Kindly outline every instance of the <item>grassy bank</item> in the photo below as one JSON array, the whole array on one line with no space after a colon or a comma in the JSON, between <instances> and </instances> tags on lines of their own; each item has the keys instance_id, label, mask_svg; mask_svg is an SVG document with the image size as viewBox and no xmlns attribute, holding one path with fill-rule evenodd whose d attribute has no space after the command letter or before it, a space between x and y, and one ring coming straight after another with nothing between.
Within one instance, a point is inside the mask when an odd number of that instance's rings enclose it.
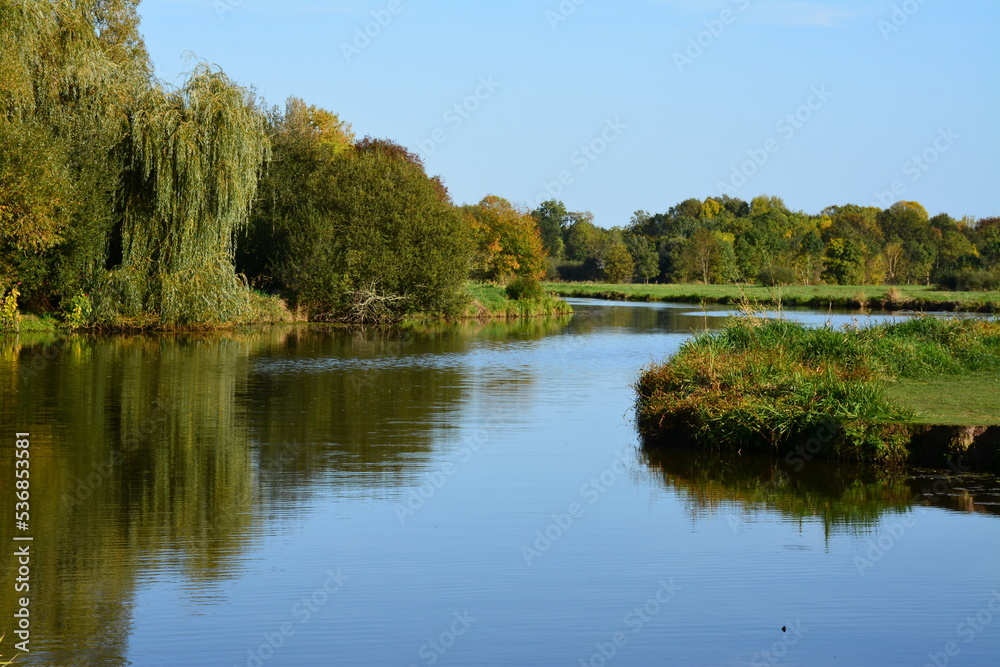
<instances>
[{"instance_id":1,"label":"grassy bank","mask_svg":"<svg viewBox=\"0 0 1000 667\"><path fill-rule=\"evenodd\" d=\"M505 288L490 284L472 283L468 286L469 296L469 303L464 312L463 317L471 319L508 319L566 314L572 312L572 307L560 298L546 292L515 299L509 297Z\"/></svg>"},{"instance_id":2,"label":"grassy bank","mask_svg":"<svg viewBox=\"0 0 1000 667\"><path fill-rule=\"evenodd\" d=\"M909 444L921 417L892 391L906 389L908 382L947 379L957 382L973 373L1000 373L1000 323L977 320L944 320L931 317L861 329L810 328L786 321L766 321L753 317L736 319L721 332L696 336L669 361L645 369L637 385L639 427L645 441L695 445L711 449L767 452L808 457L898 464L907 459ZM965 386L966 393L977 394L975 382ZM988 384L979 393L992 391Z\"/></svg>"},{"instance_id":3,"label":"grassy bank","mask_svg":"<svg viewBox=\"0 0 1000 667\"><path fill-rule=\"evenodd\" d=\"M624 285L593 283L544 283L547 290L564 297L596 298L631 301L735 304L745 299L767 305L777 302L785 306L800 306L820 309L835 308L879 308L891 310L994 312L1000 312L1000 292L951 292L925 286L844 286L836 285L767 287L763 286L676 284L630 284Z\"/></svg>"}]
</instances>

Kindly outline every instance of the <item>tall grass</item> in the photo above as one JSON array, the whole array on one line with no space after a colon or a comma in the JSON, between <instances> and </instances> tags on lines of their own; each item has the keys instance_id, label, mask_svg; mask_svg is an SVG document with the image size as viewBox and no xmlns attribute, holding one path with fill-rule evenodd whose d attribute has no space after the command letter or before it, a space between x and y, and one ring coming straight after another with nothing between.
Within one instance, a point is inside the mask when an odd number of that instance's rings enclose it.
<instances>
[{"instance_id":1,"label":"tall grass","mask_svg":"<svg viewBox=\"0 0 1000 667\"><path fill-rule=\"evenodd\" d=\"M719 450L787 452L817 439L816 433L824 433L816 457L858 461L899 462L905 458L910 434L907 424L914 416L889 399L884 388L891 379L1000 369L1000 323L969 319L918 318L897 324L883 324L861 329L810 328L787 321L764 321L754 317L735 319L722 332L701 335L687 342L672 360L645 369L637 385L639 428L646 441L671 440Z\"/></svg>"}]
</instances>

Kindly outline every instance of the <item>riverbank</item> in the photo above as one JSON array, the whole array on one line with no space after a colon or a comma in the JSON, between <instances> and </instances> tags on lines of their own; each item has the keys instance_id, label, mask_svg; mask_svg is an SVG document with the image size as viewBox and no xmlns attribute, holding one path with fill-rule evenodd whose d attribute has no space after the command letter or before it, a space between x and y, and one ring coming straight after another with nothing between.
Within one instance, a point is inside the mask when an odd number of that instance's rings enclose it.
<instances>
[{"instance_id":1,"label":"riverbank","mask_svg":"<svg viewBox=\"0 0 1000 667\"><path fill-rule=\"evenodd\" d=\"M496 285L479 283L471 283L468 287L470 302L464 311L463 319L509 319L569 314L573 312L572 306L560 298L544 291L516 299L510 297L505 288Z\"/></svg>"},{"instance_id":2,"label":"riverbank","mask_svg":"<svg viewBox=\"0 0 1000 667\"><path fill-rule=\"evenodd\" d=\"M763 452L806 460L816 458L886 464L944 465L955 454L965 455L983 469L1000 470L1000 429L990 428L1000 415L976 424L958 420L935 423L893 394L894 389L915 381L947 381L978 398L977 385L961 382L975 373L1000 374L1000 323L975 319L955 320L924 318L860 329L809 328L794 322L739 318L722 331L693 338L669 361L646 368L636 386L639 428L645 443L688 446L737 452Z\"/></svg>"},{"instance_id":3,"label":"riverbank","mask_svg":"<svg viewBox=\"0 0 1000 667\"><path fill-rule=\"evenodd\" d=\"M591 298L626 301L736 304L748 301L752 303L821 309L868 309L932 311L954 311L995 313L1000 311L1000 292L951 292L938 290L934 287L908 285L895 287L879 286L847 286L835 285L813 286L708 285L696 284L625 284L544 282L545 289L562 297Z\"/></svg>"},{"instance_id":4,"label":"riverbank","mask_svg":"<svg viewBox=\"0 0 1000 667\"><path fill-rule=\"evenodd\" d=\"M572 307L562 299L541 289L513 299L505 288L493 284L470 283L466 286L467 294L465 307L458 316L439 313L424 313L395 322L384 322L391 324L407 324L464 320L504 320L565 315L573 313ZM170 327L169 331L220 331L265 325L307 323L313 321L307 312L300 308L293 310L279 296L267 295L255 291L250 294L248 315L240 321L231 323L208 323L183 327ZM87 319L89 313L77 313L73 315L18 313L14 324L0 328L0 333L51 333L92 328ZM117 326L101 328L105 330L127 331L167 330L151 318L140 321L123 321Z\"/></svg>"}]
</instances>

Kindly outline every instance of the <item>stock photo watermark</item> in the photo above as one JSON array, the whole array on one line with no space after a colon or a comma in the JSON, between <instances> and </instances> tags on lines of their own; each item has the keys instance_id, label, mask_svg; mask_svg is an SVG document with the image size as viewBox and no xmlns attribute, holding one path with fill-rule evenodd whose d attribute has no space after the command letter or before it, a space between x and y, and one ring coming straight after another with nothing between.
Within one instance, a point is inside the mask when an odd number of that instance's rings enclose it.
<instances>
[{"instance_id":1,"label":"stock photo watermark","mask_svg":"<svg viewBox=\"0 0 1000 667\"><path fill-rule=\"evenodd\" d=\"M32 518L30 466L31 456L31 435L27 432L15 433L15 455L14 464L15 480L13 492L15 528L13 561L10 566L15 576L13 587L16 611L13 615L15 642L14 648L21 653L29 654L32 637L31 595L32 573L31 569L33 538L30 534Z\"/></svg>"},{"instance_id":2,"label":"stock photo watermark","mask_svg":"<svg viewBox=\"0 0 1000 667\"><path fill-rule=\"evenodd\" d=\"M436 469L422 474L422 483L407 490L407 496L404 501L396 504L394 509L398 519L403 526L411 518L446 485L448 481L459 472L459 463L466 464L490 441L491 434L508 423L510 415L499 410L493 410L485 424L470 435L463 438L461 446L457 451L458 463L450 461L441 463Z\"/></svg>"},{"instance_id":3,"label":"stock photo watermark","mask_svg":"<svg viewBox=\"0 0 1000 667\"><path fill-rule=\"evenodd\" d=\"M558 29L559 25L569 20L579 9L582 5L586 4L588 0L562 0L556 8L547 10L545 16L549 24L550 28L554 31Z\"/></svg>"},{"instance_id":4,"label":"stock photo watermark","mask_svg":"<svg viewBox=\"0 0 1000 667\"><path fill-rule=\"evenodd\" d=\"M927 3L930 0L905 0L904 2L892 5L892 10L888 17L879 19L877 23L877 26L884 40L888 41L893 34L900 31Z\"/></svg>"},{"instance_id":5,"label":"stock photo watermark","mask_svg":"<svg viewBox=\"0 0 1000 667\"><path fill-rule=\"evenodd\" d=\"M774 131L778 134L765 140L761 146L746 150L749 158L732 167L728 181L718 181L717 186L719 193L733 195L748 183L751 178L759 172L781 149L783 143L791 140L835 95L824 85L812 87L804 103L781 117L774 123Z\"/></svg>"},{"instance_id":6,"label":"stock photo watermark","mask_svg":"<svg viewBox=\"0 0 1000 667\"><path fill-rule=\"evenodd\" d=\"M797 620L795 623L782 627L783 636L780 640L776 641L769 647L760 651L753 656L750 661L751 667L771 667L784 661L791 649L800 642L809 629L802 627L801 621Z\"/></svg>"},{"instance_id":7,"label":"stock photo watermark","mask_svg":"<svg viewBox=\"0 0 1000 667\"><path fill-rule=\"evenodd\" d=\"M902 540L908 529L913 527L916 523L916 518L911 514L907 514L881 529L876 537L867 539L868 548L863 555L856 555L853 560L859 575L863 578L866 570L874 566L885 557L888 552Z\"/></svg>"},{"instance_id":8,"label":"stock photo watermark","mask_svg":"<svg viewBox=\"0 0 1000 667\"><path fill-rule=\"evenodd\" d=\"M687 67L694 64L725 32L728 27L737 21L738 15L733 9L727 8L720 11L715 18L705 20L702 24L704 29L688 38L686 47L681 51L674 51L673 56L674 63L680 73ZM739 12L746 11L750 6L752 0L733 0L733 4Z\"/></svg>"},{"instance_id":9,"label":"stock photo watermark","mask_svg":"<svg viewBox=\"0 0 1000 667\"><path fill-rule=\"evenodd\" d=\"M416 146L422 158L430 157L450 138L451 134L457 131L481 108L482 104L489 100L502 85L494 79L493 75L480 76L478 84L471 94L447 109L442 115L442 119L446 126L435 128L426 139L418 140Z\"/></svg>"},{"instance_id":10,"label":"stock photo watermark","mask_svg":"<svg viewBox=\"0 0 1000 667\"><path fill-rule=\"evenodd\" d=\"M570 166L576 169L562 169L553 180L545 180L540 184L542 189L533 199L529 199L529 207L534 209L540 206L542 202L554 199L559 199L564 192L576 182L577 174L583 174L615 143L619 140L628 127L617 117L606 119L604 126L600 132L588 142L581 145L571 155L569 159Z\"/></svg>"},{"instance_id":11,"label":"stock photo watermark","mask_svg":"<svg viewBox=\"0 0 1000 667\"><path fill-rule=\"evenodd\" d=\"M436 637L425 642L418 650L418 655L424 663L411 663L409 667L417 667L421 664L429 666L436 664L470 629L477 619L469 614L469 610L461 612L455 612L449 626Z\"/></svg>"},{"instance_id":12,"label":"stock photo watermark","mask_svg":"<svg viewBox=\"0 0 1000 667\"><path fill-rule=\"evenodd\" d=\"M404 9L402 0L391 0L382 8L371 12L371 20L356 28L352 41L342 41L339 47L347 63L350 64L354 58L361 55L373 42L381 36L384 31Z\"/></svg>"},{"instance_id":13,"label":"stock photo watermark","mask_svg":"<svg viewBox=\"0 0 1000 667\"><path fill-rule=\"evenodd\" d=\"M298 629L308 623L314 615L320 612L351 578L342 572L341 567L334 570L329 569L325 572L326 578L322 584L311 593L303 596L293 604L289 612L291 619L283 622L272 632L263 633L261 643L256 647L247 650L245 663L235 663L232 667L261 667L278 653L296 633Z\"/></svg>"},{"instance_id":14,"label":"stock photo watermark","mask_svg":"<svg viewBox=\"0 0 1000 667\"><path fill-rule=\"evenodd\" d=\"M585 515L585 507L583 503L575 501L569 504L564 511L550 514L551 521L545 528L536 530L534 534L535 540L529 545L522 545L520 552L527 565L531 566L535 560L551 549L564 535L570 531L577 521ZM609 467L596 476L591 478L579 488L580 499L588 505L594 505L620 479L627 474L627 463L633 450L626 448L619 453Z\"/></svg>"},{"instance_id":15,"label":"stock photo watermark","mask_svg":"<svg viewBox=\"0 0 1000 667\"><path fill-rule=\"evenodd\" d=\"M219 20L224 21L227 15L243 5L245 0L213 0L213 7Z\"/></svg>"},{"instance_id":16,"label":"stock photo watermark","mask_svg":"<svg viewBox=\"0 0 1000 667\"><path fill-rule=\"evenodd\" d=\"M603 667L616 657L621 649L628 644L633 637L641 633L646 626L672 601L683 587L671 578L658 580L659 587L653 595L640 605L637 605L623 617L621 628L613 631L607 641L601 641L594 644L596 650L586 658L580 658L578 662L580 667Z\"/></svg>"},{"instance_id":17,"label":"stock photo watermark","mask_svg":"<svg viewBox=\"0 0 1000 667\"><path fill-rule=\"evenodd\" d=\"M985 606L972 615L968 616L956 626L955 633L957 640L948 641L940 651L932 651L927 654L928 661L922 667L946 667L951 663L952 659L958 657L962 651L959 641L963 644L969 645L994 622L995 618L1000 612L1000 591L992 588L990 597Z\"/></svg>"},{"instance_id":18,"label":"stock photo watermark","mask_svg":"<svg viewBox=\"0 0 1000 667\"><path fill-rule=\"evenodd\" d=\"M926 173L948 152L952 149L961 137L949 126L948 128L938 128L937 135L931 143L923 150L912 156L899 167L902 175L908 177L906 180L900 179L893 180L886 190L879 190L874 193L876 205L882 208L887 208L901 199L907 190L907 182L913 184L921 180Z\"/></svg>"}]
</instances>

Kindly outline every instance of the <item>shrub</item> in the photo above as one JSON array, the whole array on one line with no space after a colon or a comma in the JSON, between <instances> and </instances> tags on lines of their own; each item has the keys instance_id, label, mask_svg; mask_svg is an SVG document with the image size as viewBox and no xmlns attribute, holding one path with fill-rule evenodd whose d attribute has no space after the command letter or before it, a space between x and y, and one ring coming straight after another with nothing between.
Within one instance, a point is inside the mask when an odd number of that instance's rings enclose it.
<instances>
[{"instance_id":1,"label":"shrub","mask_svg":"<svg viewBox=\"0 0 1000 667\"><path fill-rule=\"evenodd\" d=\"M7 331L18 331L20 322L20 315L17 302L20 292L18 287L14 286L10 291L0 299L0 332Z\"/></svg>"},{"instance_id":2,"label":"shrub","mask_svg":"<svg viewBox=\"0 0 1000 667\"><path fill-rule=\"evenodd\" d=\"M770 287L793 284L797 282L795 274L792 269L785 267L771 267L760 272L757 277L758 282L762 285Z\"/></svg>"},{"instance_id":3,"label":"shrub","mask_svg":"<svg viewBox=\"0 0 1000 667\"><path fill-rule=\"evenodd\" d=\"M949 291L991 291L1000 290L1000 272L983 269L965 268L944 273L938 280L938 289Z\"/></svg>"},{"instance_id":4,"label":"shrub","mask_svg":"<svg viewBox=\"0 0 1000 667\"><path fill-rule=\"evenodd\" d=\"M517 277L506 286L506 293L509 299L522 300L538 299L544 296L545 293L539 281L523 277Z\"/></svg>"},{"instance_id":5,"label":"shrub","mask_svg":"<svg viewBox=\"0 0 1000 667\"><path fill-rule=\"evenodd\" d=\"M70 328L82 328L88 326L92 321L94 310L90 297L86 294L78 294L78 295L63 302L62 307L62 320L64 325Z\"/></svg>"}]
</instances>

